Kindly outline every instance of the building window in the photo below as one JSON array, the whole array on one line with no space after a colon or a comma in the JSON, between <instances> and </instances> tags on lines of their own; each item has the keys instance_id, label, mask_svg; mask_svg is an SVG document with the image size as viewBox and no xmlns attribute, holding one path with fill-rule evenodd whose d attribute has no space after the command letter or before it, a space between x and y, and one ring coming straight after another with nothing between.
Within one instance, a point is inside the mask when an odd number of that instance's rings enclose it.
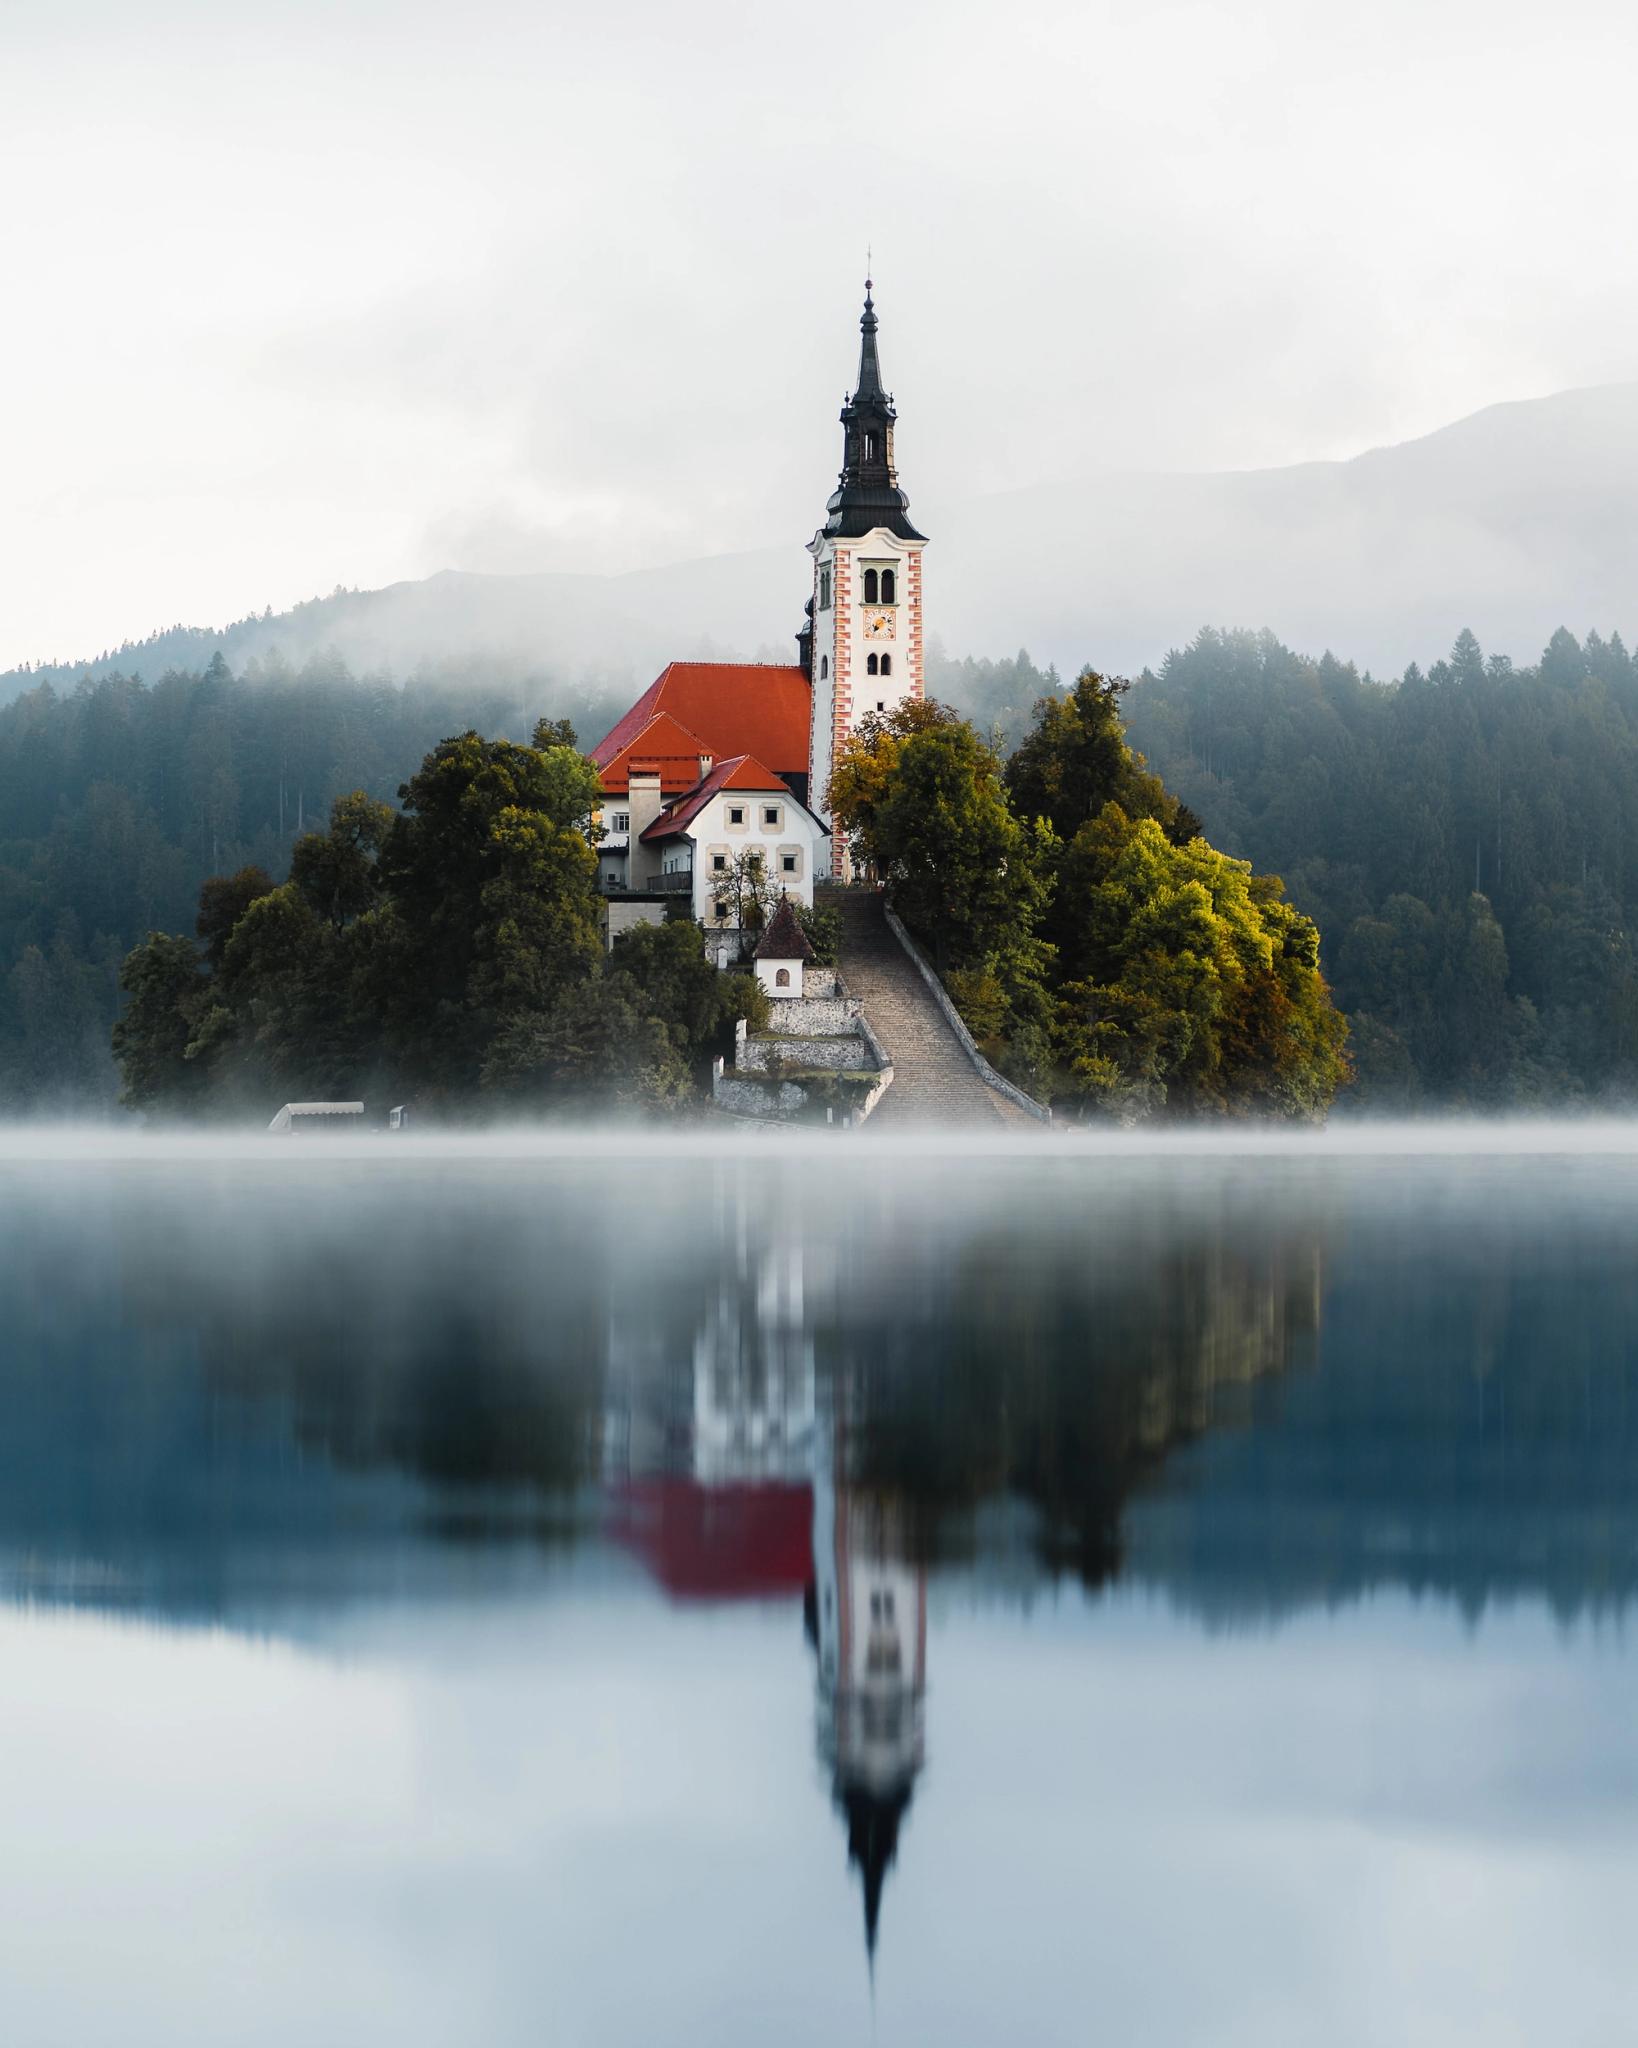
<instances>
[{"instance_id":1,"label":"building window","mask_svg":"<svg viewBox=\"0 0 1638 2048\"><path fill-rule=\"evenodd\" d=\"M718 853L712 856L712 870L717 873L726 872L728 863L726 854Z\"/></svg>"},{"instance_id":2,"label":"building window","mask_svg":"<svg viewBox=\"0 0 1638 2048\"><path fill-rule=\"evenodd\" d=\"M630 818L628 812L615 812L612 816L612 829L616 832L625 832L629 831Z\"/></svg>"},{"instance_id":3,"label":"building window","mask_svg":"<svg viewBox=\"0 0 1638 2048\"><path fill-rule=\"evenodd\" d=\"M892 674L892 658L890 654L884 653L881 658L880 667L880 672L883 676Z\"/></svg>"},{"instance_id":4,"label":"building window","mask_svg":"<svg viewBox=\"0 0 1638 2048\"><path fill-rule=\"evenodd\" d=\"M791 853L787 853L782 856L782 869L785 874L796 875L798 866L797 856Z\"/></svg>"},{"instance_id":5,"label":"building window","mask_svg":"<svg viewBox=\"0 0 1638 2048\"><path fill-rule=\"evenodd\" d=\"M867 658L867 674L874 676L879 673L879 656L873 652Z\"/></svg>"},{"instance_id":6,"label":"building window","mask_svg":"<svg viewBox=\"0 0 1638 2048\"><path fill-rule=\"evenodd\" d=\"M731 827L743 828L745 823L745 807L741 805L730 805L727 810L727 824Z\"/></svg>"},{"instance_id":7,"label":"building window","mask_svg":"<svg viewBox=\"0 0 1638 2048\"><path fill-rule=\"evenodd\" d=\"M876 707L877 712L885 712L885 700L877 700Z\"/></svg>"},{"instance_id":8,"label":"building window","mask_svg":"<svg viewBox=\"0 0 1638 2048\"><path fill-rule=\"evenodd\" d=\"M880 583L880 602L885 605L895 604L896 599L895 594L896 578L893 569L885 569L881 572Z\"/></svg>"},{"instance_id":9,"label":"building window","mask_svg":"<svg viewBox=\"0 0 1638 2048\"><path fill-rule=\"evenodd\" d=\"M779 829L782 822L781 808L777 805L768 805L763 807L762 817L764 826L773 829Z\"/></svg>"},{"instance_id":10,"label":"building window","mask_svg":"<svg viewBox=\"0 0 1638 2048\"><path fill-rule=\"evenodd\" d=\"M821 656L820 667L820 676L821 680L828 680L828 656Z\"/></svg>"},{"instance_id":11,"label":"building window","mask_svg":"<svg viewBox=\"0 0 1638 2048\"><path fill-rule=\"evenodd\" d=\"M831 568L827 565L819 569L819 609L828 610L831 606Z\"/></svg>"},{"instance_id":12,"label":"building window","mask_svg":"<svg viewBox=\"0 0 1638 2048\"><path fill-rule=\"evenodd\" d=\"M714 917L719 922L725 922L728 915L728 906L726 901L719 900L714 903Z\"/></svg>"},{"instance_id":13,"label":"building window","mask_svg":"<svg viewBox=\"0 0 1638 2048\"><path fill-rule=\"evenodd\" d=\"M862 459L866 462L873 462L876 458L876 436L874 432L866 430L862 438Z\"/></svg>"},{"instance_id":14,"label":"building window","mask_svg":"<svg viewBox=\"0 0 1638 2048\"><path fill-rule=\"evenodd\" d=\"M863 573L863 601L868 605L875 605L879 599L879 583L878 572L873 568L866 568Z\"/></svg>"}]
</instances>

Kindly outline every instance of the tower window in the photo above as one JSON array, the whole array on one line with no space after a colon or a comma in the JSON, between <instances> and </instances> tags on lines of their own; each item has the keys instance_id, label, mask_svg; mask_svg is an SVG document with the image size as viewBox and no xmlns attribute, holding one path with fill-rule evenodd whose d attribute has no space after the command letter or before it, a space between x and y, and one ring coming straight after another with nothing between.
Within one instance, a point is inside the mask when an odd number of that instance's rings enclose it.
<instances>
[{"instance_id":1,"label":"tower window","mask_svg":"<svg viewBox=\"0 0 1638 2048\"><path fill-rule=\"evenodd\" d=\"M883 653L880 658L880 664L879 673L885 676L892 673L892 656L888 653Z\"/></svg>"},{"instance_id":2,"label":"tower window","mask_svg":"<svg viewBox=\"0 0 1638 2048\"><path fill-rule=\"evenodd\" d=\"M874 432L866 430L862 438L862 459L866 462L873 462L876 458L876 437Z\"/></svg>"},{"instance_id":3,"label":"tower window","mask_svg":"<svg viewBox=\"0 0 1638 2048\"><path fill-rule=\"evenodd\" d=\"M879 601L879 583L878 572L873 568L866 568L863 574L863 602L872 605Z\"/></svg>"},{"instance_id":4,"label":"tower window","mask_svg":"<svg viewBox=\"0 0 1638 2048\"><path fill-rule=\"evenodd\" d=\"M867 674L876 676L879 672L879 658L876 653L871 653L867 660Z\"/></svg>"},{"instance_id":5,"label":"tower window","mask_svg":"<svg viewBox=\"0 0 1638 2048\"><path fill-rule=\"evenodd\" d=\"M821 656L820 667L820 676L821 680L828 680L828 656Z\"/></svg>"},{"instance_id":6,"label":"tower window","mask_svg":"<svg viewBox=\"0 0 1638 2048\"><path fill-rule=\"evenodd\" d=\"M896 582L895 573L891 568L881 571L880 584L880 601L884 604L892 604L896 602L895 595Z\"/></svg>"},{"instance_id":7,"label":"tower window","mask_svg":"<svg viewBox=\"0 0 1638 2048\"><path fill-rule=\"evenodd\" d=\"M819 609L828 610L831 606L831 568L827 565L820 568L819 575Z\"/></svg>"}]
</instances>

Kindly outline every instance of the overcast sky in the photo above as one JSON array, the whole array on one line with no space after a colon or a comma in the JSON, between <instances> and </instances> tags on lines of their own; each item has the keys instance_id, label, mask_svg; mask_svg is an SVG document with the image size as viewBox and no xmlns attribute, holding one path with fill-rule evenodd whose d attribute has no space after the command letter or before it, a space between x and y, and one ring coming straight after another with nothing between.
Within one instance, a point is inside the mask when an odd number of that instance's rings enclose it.
<instances>
[{"instance_id":1,"label":"overcast sky","mask_svg":"<svg viewBox=\"0 0 1638 2048\"><path fill-rule=\"evenodd\" d=\"M833 478L867 242L874 247L885 369L901 406L900 465L924 525L955 498L1113 467L1249 467L1339 455L1422 432L1493 401L1638 375L1638 278L1629 259L1638 198L1638 10L1597 0L1383 0L1368 9L1279 0L827 6L380 0L0 0L0 273L6 280L0 662L82 655L172 621L212 624L333 588L374 585L439 569L617 568L808 537Z\"/></svg>"}]
</instances>

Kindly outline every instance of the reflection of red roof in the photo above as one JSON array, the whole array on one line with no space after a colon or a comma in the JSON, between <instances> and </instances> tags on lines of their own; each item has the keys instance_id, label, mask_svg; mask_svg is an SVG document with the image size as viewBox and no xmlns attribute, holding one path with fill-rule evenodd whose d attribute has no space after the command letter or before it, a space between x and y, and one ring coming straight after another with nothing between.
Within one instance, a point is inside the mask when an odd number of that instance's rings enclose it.
<instances>
[{"instance_id":1,"label":"reflection of red roof","mask_svg":"<svg viewBox=\"0 0 1638 2048\"><path fill-rule=\"evenodd\" d=\"M812 1490L808 1484L777 1483L706 1486L684 1478L655 1478L633 1482L618 1493L622 1539L642 1558L667 1592L678 1599L766 1598L801 1594L812 1580Z\"/></svg>"},{"instance_id":2,"label":"reflection of red roof","mask_svg":"<svg viewBox=\"0 0 1638 2048\"><path fill-rule=\"evenodd\" d=\"M811 685L800 667L753 664L673 662L591 753L591 758L606 772L655 715L663 712L703 742L703 750L720 757L751 754L773 767L778 775L807 774L811 715Z\"/></svg>"},{"instance_id":3,"label":"reflection of red roof","mask_svg":"<svg viewBox=\"0 0 1638 2048\"><path fill-rule=\"evenodd\" d=\"M644 842L662 839L682 831L712 797L722 791L731 789L765 793L776 792L785 801L791 800L786 786L774 772L748 754L717 763L706 778L660 815L641 835Z\"/></svg>"},{"instance_id":4,"label":"reflection of red roof","mask_svg":"<svg viewBox=\"0 0 1638 2048\"><path fill-rule=\"evenodd\" d=\"M659 772L662 795L676 795L691 789L700 779L700 757L714 752L708 743L665 712L649 718L616 753L599 762L605 793L626 794L631 772Z\"/></svg>"}]
</instances>

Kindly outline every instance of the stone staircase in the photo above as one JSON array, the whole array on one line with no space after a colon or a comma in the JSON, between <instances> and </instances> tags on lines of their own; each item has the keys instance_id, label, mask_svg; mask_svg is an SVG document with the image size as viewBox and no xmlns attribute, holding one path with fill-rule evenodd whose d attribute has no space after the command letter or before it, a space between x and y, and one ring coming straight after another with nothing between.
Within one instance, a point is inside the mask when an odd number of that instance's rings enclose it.
<instances>
[{"instance_id":1,"label":"stone staircase","mask_svg":"<svg viewBox=\"0 0 1638 2048\"><path fill-rule=\"evenodd\" d=\"M915 1125L1014 1126L1040 1132L1046 1128L983 1082L915 967L886 924L879 895L864 889L835 889L823 891L820 901L838 910L843 921L839 965L848 992L862 1001L869 1023L894 1063L895 1079L870 1118L870 1131Z\"/></svg>"}]
</instances>

